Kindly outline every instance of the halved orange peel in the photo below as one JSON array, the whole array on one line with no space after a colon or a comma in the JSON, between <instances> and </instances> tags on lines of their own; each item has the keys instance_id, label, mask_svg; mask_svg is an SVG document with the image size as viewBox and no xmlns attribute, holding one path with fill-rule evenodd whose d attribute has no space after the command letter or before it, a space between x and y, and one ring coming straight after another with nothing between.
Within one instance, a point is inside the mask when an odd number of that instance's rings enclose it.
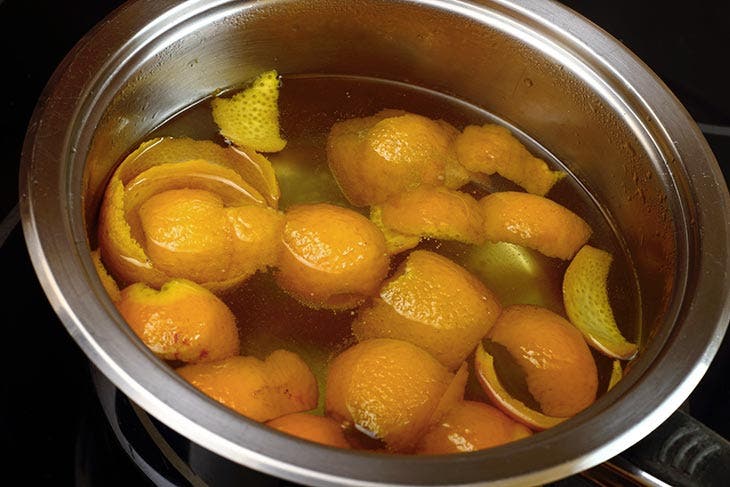
<instances>
[{"instance_id":1,"label":"halved orange peel","mask_svg":"<svg viewBox=\"0 0 730 487\"><path fill-rule=\"evenodd\" d=\"M628 341L622 334L615 320L609 299L607 288L607 278L613 258L610 253L585 244L577 253L566 270L563 281L563 293L565 309L569 319L583 334L588 343L603 354L617 359L628 360L634 357L638 349L637 344Z\"/></svg>"},{"instance_id":2,"label":"halved orange peel","mask_svg":"<svg viewBox=\"0 0 730 487\"><path fill-rule=\"evenodd\" d=\"M249 147L256 151L268 153L281 151L286 146L286 141L281 136L280 132L278 104L280 81L276 70L270 70L259 74L249 87L229 98L213 98L212 103L212 112L214 120L223 136L237 146L242 147Z\"/></svg>"},{"instance_id":3,"label":"halved orange peel","mask_svg":"<svg viewBox=\"0 0 730 487\"><path fill-rule=\"evenodd\" d=\"M468 173L457 161L453 142L459 131L446 122L399 110L386 109L368 117L347 119L333 124L327 139L327 159L328 165L347 200L354 206L363 207L381 203L391 196L417 187L422 184L441 185L451 188L458 188L468 182Z\"/></svg>"},{"instance_id":4,"label":"halved orange peel","mask_svg":"<svg viewBox=\"0 0 730 487\"><path fill-rule=\"evenodd\" d=\"M509 393L500 381L497 375L494 364L494 357L486 351L481 343L477 347L475 354L475 373L479 382L491 401L512 418L526 425L534 430L546 430L559 424L569 418L554 417L546 415L529 407L525 403L514 397Z\"/></svg>"}]
</instances>

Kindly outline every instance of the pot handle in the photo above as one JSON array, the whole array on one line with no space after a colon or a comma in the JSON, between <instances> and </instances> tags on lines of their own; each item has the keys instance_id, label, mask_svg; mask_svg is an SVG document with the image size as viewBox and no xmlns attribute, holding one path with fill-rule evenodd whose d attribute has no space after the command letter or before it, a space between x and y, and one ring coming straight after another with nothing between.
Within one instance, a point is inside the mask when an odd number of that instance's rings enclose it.
<instances>
[{"instance_id":1,"label":"pot handle","mask_svg":"<svg viewBox=\"0 0 730 487\"><path fill-rule=\"evenodd\" d=\"M658 486L707 487L725 487L730 485L730 442L682 410L677 410L673 415L643 439L614 458L581 474L600 485L628 485Z\"/></svg>"}]
</instances>

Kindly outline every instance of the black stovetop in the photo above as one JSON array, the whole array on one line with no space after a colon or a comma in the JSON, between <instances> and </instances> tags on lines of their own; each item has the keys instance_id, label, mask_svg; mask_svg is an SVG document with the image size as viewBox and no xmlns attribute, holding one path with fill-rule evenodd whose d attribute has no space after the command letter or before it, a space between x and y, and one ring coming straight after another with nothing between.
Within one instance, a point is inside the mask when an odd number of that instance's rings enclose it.
<instances>
[{"instance_id":1,"label":"black stovetop","mask_svg":"<svg viewBox=\"0 0 730 487\"><path fill-rule=\"evenodd\" d=\"M2 40L3 89L2 116L2 189L0 201L0 236L2 268L8 281L4 287L5 327L6 371L2 383L0 419L5 466L23 477L23 484L65 486L139 486L152 485L119 446L104 417L93 388L87 360L55 316L33 272L18 221L18 171L22 142L34 105L53 70L78 39L122 1L102 0L71 0L63 2L0 0L0 36ZM707 2L713 5L687 4L675 11L663 5L660 10L646 2L623 1L599 2L568 0L562 2L587 16L623 42L659 74L699 123L720 163L727 182L730 175L730 96L726 78L720 75L722 61L719 54L730 49L730 39L723 35L730 10L728 2ZM685 405L690 414L726 438L730 438L730 396L725 375L730 368L730 339L726 338L711 367Z\"/></svg>"}]
</instances>

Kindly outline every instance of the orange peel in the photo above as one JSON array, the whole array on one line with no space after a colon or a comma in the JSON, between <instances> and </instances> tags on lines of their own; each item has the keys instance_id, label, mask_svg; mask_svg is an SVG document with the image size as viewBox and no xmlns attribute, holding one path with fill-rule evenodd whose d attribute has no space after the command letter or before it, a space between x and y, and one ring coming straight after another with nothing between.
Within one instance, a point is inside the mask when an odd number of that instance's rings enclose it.
<instances>
[{"instance_id":1,"label":"orange peel","mask_svg":"<svg viewBox=\"0 0 730 487\"><path fill-rule=\"evenodd\" d=\"M482 402L466 400L458 403L448 411L440 421L432 426L420 439L415 453L422 454L450 454L481 450L497 446L528 437L533 434L531 430L521 423L514 420L497 408Z\"/></svg>"},{"instance_id":2,"label":"orange peel","mask_svg":"<svg viewBox=\"0 0 730 487\"><path fill-rule=\"evenodd\" d=\"M495 295L468 271L451 260L434 252L414 249L393 276L383 283L377 296L372 299L370 304L360 309L352 325L353 334L360 340L375 338L392 338L408 341L428 351L450 370L456 369L474 349L479 341L487 334L501 312L501 306Z\"/></svg>"},{"instance_id":3,"label":"orange peel","mask_svg":"<svg viewBox=\"0 0 730 487\"><path fill-rule=\"evenodd\" d=\"M422 184L441 185L456 189L468 182L468 174L457 161L453 143L458 131L446 122L435 120L416 114L398 110L384 110L370 117L354 118L335 123L329 132L326 145L328 165L343 193L351 204L359 207L382 203L390 196L417 187Z\"/></svg>"},{"instance_id":4,"label":"orange peel","mask_svg":"<svg viewBox=\"0 0 730 487\"><path fill-rule=\"evenodd\" d=\"M479 382L491 401L508 415L534 430L545 430L564 422L567 418L548 416L529 407L509 393L500 381L495 370L493 356L486 351L481 343L477 347L475 354L475 372Z\"/></svg>"},{"instance_id":5,"label":"orange peel","mask_svg":"<svg viewBox=\"0 0 730 487\"><path fill-rule=\"evenodd\" d=\"M318 390L316 378L307 364L296 354L283 349L273 351L264 361L252 356L243 356L239 355L215 362L185 365L175 370L181 377L208 396L235 411L256 421L264 422L291 413L308 411L317 406Z\"/></svg>"},{"instance_id":6,"label":"orange peel","mask_svg":"<svg viewBox=\"0 0 730 487\"><path fill-rule=\"evenodd\" d=\"M537 250L547 256L568 260L587 242L592 232L590 226L579 216L567 208L547 198L529 193L510 191L491 193L480 200L484 221L484 231L487 239L491 241L502 241L524 246Z\"/></svg>"},{"instance_id":7,"label":"orange peel","mask_svg":"<svg viewBox=\"0 0 730 487\"><path fill-rule=\"evenodd\" d=\"M455 140L455 148L459 162L469 171L490 175L497 173L501 176L524 188L527 192L543 196L560 180L564 178L566 174L562 171L552 171L543 160L533 156L521 142L513 136L510 130L505 127L494 124L486 124L482 126L468 125Z\"/></svg>"},{"instance_id":8,"label":"orange peel","mask_svg":"<svg viewBox=\"0 0 730 487\"><path fill-rule=\"evenodd\" d=\"M492 342L504 347L524 375L528 391L539 404L541 411L547 415L559 417L571 417L591 405L595 400L598 388L598 372L595 360L581 333L563 317L547 309L531 305L512 305L505 308L499 318L490 331L489 338Z\"/></svg>"},{"instance_id":9,"label":"orange peel","mask_svg":"<svg viewBox=\"0 0 730 487\"><path fill-rule=\"evenodd\" d=\"M638 350L637 344L628 341L622 334L615 320L609 299L607 287L607 279L613 257L609 252L586 245L580 249L566 269L563 281L563 292L565 309L569 319L583 334L587 342L595 349L606 355L617 359L628 360L634 357Z\"/></svg>"},{"instance_id":10,"label":"orange peel","mask_svg":"<svg viewBox=\"0 0 730 487\"><path fill-rule=\"evenodd\" d=\"M382 440L389 452L411 452L417 441L433 420L441 399L453 382L454 376L429 353L413 344L400 340L382 338L359 342L337 355L329 364L325 393L325 413L345 426L359 431L374 439Z\"/></svg>"},{"instance_id":11,"label":"orange peel","mask_svg":"<svg viewBox=\"0 0 730 487\"><path fill-rule=\"evenodd\" d=\"M310 441L334 447L346 449L350 449L351 447L347 440L341 427L336 421L331 418L324 416L315 415L308 412L297 412L275 418L266 422L266 425L279 431Z\"/></svg>"},{"instance_id":12,"label":"orange peel","mask_svg":"<svg viewBox=\"0 0 730 487\"><path fill-rule=\"evenodd\" d=\"M272 168L266 159L237 149L220 147L212 142L187 138L153 138L143 143L122 162L115 171L105 191L99 217L98 236L101 256L110 274L123 286L136 282L145 282L157 288L174 277L189 277L217 292L230 288L248 277L250 270L236 276L234 271L217 277L197 279L193 276L168 269L160 269L147 252L146 237L138 211L147 201L160 194L170 191L196 190L209 192L221 201L222 213L245 207L276 208L279 195ZM226 223L231 241L235 241L235 224Z\"/></svg>"},{"instance_id":13,"label":"orange peel","mask_svg":"<svg viewBox=\"0 0 730 487\"><path fill-rule=\"evenodd\" d=\"M483 216L478 202L469 194L441 186L422 185L415 189L393 195L384 202L371 208L371 220L375 214L375 219L384 231L386 237L391 236L391 250L406 250L415 239L417 244L421 237L457 241L469 244L480 244L485 241Z\"/></svg>"},{"instance_id":14,"label":"orange peel","mask_svg":"<svg viewBox=\"0 0 730 487\"><path fill-rule=\"evenodd\" d=\"M142 283L136 283L126 287L121 291L119 300L115 303L117 308L130 327L149 349L164 360L174 360L192 363L217 361L239 354L239 336L235 317L227 305L207 289L191 281L180 279L168 281L159 291Z\"/></svg>"},{"instance_id":15,"label":"orange peel","mask_svg":"<svg viewBox=\"0 0 730 487\"><path fill-rule=\"evenodd\" d=\"M306 306L314 308L337 309L348 309L356 307L368 297L376 293L389 268L389 258L387 254L383 235L368 218L351 209L325 203L291 206L286 212L275 276L278 284L283 290Z\"/></svg>"},{"instance_id":16,"label":"orange peel","mask_svg":"<svg viewBox=\"0 0 730 487\"><path fill-rule=\"evenodd\" d=\"M278 99L281 81L276 70L269 70L258 75L248 87L230 98L214 98L211 103L213 119L220 129L219 133L239 147L248 147L258 152L271 153L281 151L286 145L286 141L281 137L279 119Z\"/></svg>"},{"instance_id":17,"label":"orange peel","mask_svg":"<svg viewBox=\"0 0 730 487\"><path fill-rule=\"evenodd\" d=\"M417 247L421 240L421 235L408 235L391 229L384 224L382 220L382 206L375 205L370 208L370 219L381 231L385 239L386 250L389 255L394 255L411 249Z\"/></svg>"}]
</instances>

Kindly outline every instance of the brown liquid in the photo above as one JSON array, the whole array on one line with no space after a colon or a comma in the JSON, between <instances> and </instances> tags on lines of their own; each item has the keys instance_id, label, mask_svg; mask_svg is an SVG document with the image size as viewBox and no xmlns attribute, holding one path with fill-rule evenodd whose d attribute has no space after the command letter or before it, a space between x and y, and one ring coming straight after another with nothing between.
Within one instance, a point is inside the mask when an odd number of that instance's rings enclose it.
<instances>
[{"instance_id":1,"label":"brown liquid","mask_svg":"<svg viewBox=\"0 0 730 487\"><path fill-rule=\"evenodd\" d=\"M358 77L300 75L284 77L279 100L282 134L288 142L284 151L268 156L275 168L281 189L280 211L296 203L326 202L348 206L328 168L325 153L325 139L332 124L345 118L369 116L384 108L402 109L436 119L443 119L461 130L468 124L498 123L508 126L533 154L541 158L554 168L566 168L534 140L484 110L451 97L405 84ZM258 274L242 286L222 297L237 316L241 331L242 344L241 353L262 358L277 348L285 348L299 354L310 365L320 384L320 412L322 407L327 360L352 343L349 324L357 311L333 312L306 308L282 292L269 274ZM568 262L546 257L536 252L506 244L489 244L479 247L449 242L424 241L421 246L445 255L469 269L499 296L503 304L526 303L541 305L563 315L561 283ZM547 196L581 215L593 228L590 244L610 252L614 257L609 280L609 292L616 319L626 339L637 341L641 339L639 294L636 276L619 237L596 202L585 191L579 182L569 176L557 184ZM212 119L209 101L205 100L174 117L149 136L186 136L223 142ZM611 360L594 352L599 371L599 393L605 390L611 367ZM516 396L532 404L518 376L504 378ZM467 392L469 398L483 398L480 387L472 380ZM465 189L478 197L488 193L486 188L472 184ZM502 189L512 189L511 183L495 178L491 183ZM509 365L500 367L500 375L510 375ZM404 256L393 259L393 270Z\"/></svg>"}]
</instances>

